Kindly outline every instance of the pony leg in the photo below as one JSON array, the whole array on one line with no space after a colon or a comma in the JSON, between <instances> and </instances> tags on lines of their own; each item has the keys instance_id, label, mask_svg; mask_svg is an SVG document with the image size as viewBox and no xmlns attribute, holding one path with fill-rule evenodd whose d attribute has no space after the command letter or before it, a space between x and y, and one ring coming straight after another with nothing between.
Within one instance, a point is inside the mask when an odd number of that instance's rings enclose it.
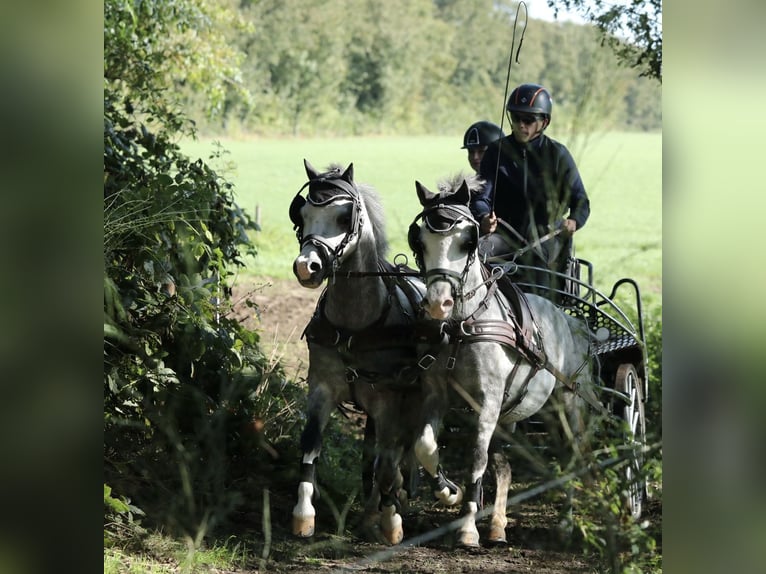
<instances>
[{"instance_id":1,"label":"pony leg","mask_svg":"<svg viewBox=\"0 0 766 574\"><path fill-rule=\"evenodd\" d=\"M429 476L434 493L444 506L452 506L461 502L463 498L463 492L456 484L446 478L439 463L438 445L435 438L434 427L431 423L427 423L415 444L415 451L417 458Z\"/></svg>"},{"instance_id":2,"label":"pony leg","mask_svg":"<svg viewBox=\"0 0 766 574\"><path fill-rule=\"evenodd\" d=\"M404 535L402 517L399 512L399 508L398 499L395 491L382 494L381 499L381 515L380 524L381 532L386 543L393 545L399 544L402 540Z\"/></svg>"},{"instance_id":3,"label":"pony leg","mask_svg":"<svg viewBox=\"0 0 766 574\"><path fill-rule=\"evenodd\" d=\"M301 436L301 447L303 454L301 469L301 480L298 487L298 501L293 510L292 530L294 535L301 538L308 538L314 535L316 511L311 500L318 495L316 488L315 463L321 451L322 431L328 422L331 410L331 404L326 394L319 391L310 398L310 403L314 408L309 409L310 411L308 422Z\"/></svg>"},{"instance_id":4,"label":"pony leg","mask_svg":"<svg viewBox=\"0 0 766 574\"><path fill-rule=\"evenodd\" d=\"M462 510L463 521L458 531L458 544L464 547L473 548L479 546L479 535L476 525L476 515L481 506L483 492L481 481L483 475L487 468L489 446L497 424L500 406L500 399L493 401L485 394L483 407L479 414L479 419L477 425L471 479L471 483L466 493L466 501Z\"/></svg>"},{"instance_id":5,"label":"pony leg","mask_svg":"<svg viewBox=\"0 0 766 574\"><path fill-rule=\"evenodd\" d=\"M461 510L461 524L458 530L458 545L464 548L475 548L479 547L479 533L476 524L476 516L481 506L482 490L481 478L469 485L466 491L464 504Z\"/></svg>"},{"instance_id":6,"label":"pony leg","mask_svg":"<svg viewBox=\"0 0 766 574\"><path fill-rule=\"evenodd\" d=\"M404 455L400 464L400 470L402 477L402 487L399 493L399 500L402 510L406 513L409 509L410 502L416 495L419 484L419 464L413 449L408 449Z\"/></svg>"},{"instance_id":7,"label":"pony leg","mask_svg":"<svg viewBox=\"0 0 766 574\"><path fill-rule=\"evenodd\" d=\"M303 538L308 538L314 535L315 529L315 520L316 512L312 502L315 492L315 469L314 460L319 456L319 451L315 451L305 454L301 468L301 481L298 487L298 500L296 505L293 510L293 518L292 527L294 535Z\"/></svg>"},{"instance_id":8,"label":"pony leg","mask_svg":"<svg viewBox=\"0 0 766 574\"><path fill-rule=\"evenodd\" d=\"M367 499L373 495L374 482L376 447L376 433L375 424L372 418L368 415L365 422L362 457L362 482L363 496Z\"/></svg>"},{"instance_id":9,"label":"pony leg","mask_svg":"<svg viewBox=\"0 0 766 574\"><path fill-rule=\"evenodd\" d=\"M365 502L360 528L362 536L371 541L377 541L377 527L379 520L380 495L375 480L376 450L376 429L372 417L368 415L365 423L362 459L362 481L363 495Z\"/></svg>"},{"instance_id":10,"label":"pony leg","mask_svg":"<svg viewBox=\"0 0 766 574\"><path fill-rule=\"evenodd\" d=\"M506 512L508 490L510 489L512 476L511 467L499 444L493 444L492 447L491 466L495 479L496 491L488 538L489 543L494 544L503 545L507 543L505 531L508 522Z\"/></svg>"},{"instance_id":11,"label":"pony leg","mask_svg":"<svg viewBox=\"0 0 766 574\"><path fill-rule=\"evenodd\" d=\"M402 456L402 448L389 448L382 451L378 459L378 464L376 468L376 477L380 492L381 510L380 529L386 543L393 545L398 544L402 541L404 535L401 515L399 494L403 483L403 478L399 466Z\"/></svg>"}]
</instances>

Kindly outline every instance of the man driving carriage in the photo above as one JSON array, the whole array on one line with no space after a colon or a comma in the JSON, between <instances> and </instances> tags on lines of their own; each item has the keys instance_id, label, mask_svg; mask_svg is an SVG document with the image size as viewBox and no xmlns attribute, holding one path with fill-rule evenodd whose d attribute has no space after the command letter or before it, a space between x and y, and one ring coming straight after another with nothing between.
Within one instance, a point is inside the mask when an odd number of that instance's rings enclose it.
<instances>
[{"instance_id":1,"label":"man driving carriage","mask_svg":"<svg viewBox=\"0 0 766 574\"><path fill-rule=\"evenodd\" d=\"M520 264L565 273L573 253L572 234L584 226L590 214L589 200L573 157L564 145L544 134L552 119L552 98L547 89L537 84L522 84L513 90L505 107L513 130L511 134L488 145L480 165L479 174L486 182L483 191L471 198L471 211L481 225L481 252L496 260L514 260ZM540 286L523 288L555 300L559 299L558 293L549 289L563 289L563 280L544 271L526 271L518 269L512 277L514 281Z\"/></svg>"}]
</instances>

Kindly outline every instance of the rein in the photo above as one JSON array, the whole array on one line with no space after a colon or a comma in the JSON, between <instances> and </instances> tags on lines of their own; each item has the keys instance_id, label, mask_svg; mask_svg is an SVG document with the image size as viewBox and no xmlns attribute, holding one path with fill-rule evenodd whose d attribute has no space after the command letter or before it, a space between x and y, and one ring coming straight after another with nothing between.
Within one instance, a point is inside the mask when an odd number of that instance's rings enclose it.
<instances>
[{"instance_id":1,"label":"rein","mask_svg":"<svg viewBox=\"0 0 766 574\"><path fill-rule=\"evenodd\" d=\"M563 231L562 227L546 234L522 248L515 251L489 257L485 255L482 262L508 261L509 260L515 261L520 256L529 251L538 247L543 243L559 235ZM517 233L513 228L506 224L505 225L510 229ZM534 252L544 260L538 251ZM525 242L527 241L522 238Z\"/></svg>"}]
</instances>

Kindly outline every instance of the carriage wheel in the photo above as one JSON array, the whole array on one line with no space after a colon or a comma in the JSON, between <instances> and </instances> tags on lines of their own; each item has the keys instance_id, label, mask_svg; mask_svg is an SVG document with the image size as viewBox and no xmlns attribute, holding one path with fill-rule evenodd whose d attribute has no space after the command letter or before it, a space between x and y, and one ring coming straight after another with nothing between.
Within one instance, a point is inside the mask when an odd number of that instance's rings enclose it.
<instances>
[{"instance_id":1,"label":"carriage wheel","mask_svg":"<svg viewBox=\"0 0 766 574\"><path fill-rule=\"evenodd\" d=\"M630 399L627 404L619 400L617 413L627 424L627 432L626 443L634 449L632 458L629 464L625 467L624 474L628 488L627 504L634 519L640 518L645 491L644 481L641 477L641 468L643 464L643 454L641 450L645 443L645 417L642 384L635 368L632 364L621 364L617 370L615 378L615 389L627 395Z\"/></svg>"}]
</instances>

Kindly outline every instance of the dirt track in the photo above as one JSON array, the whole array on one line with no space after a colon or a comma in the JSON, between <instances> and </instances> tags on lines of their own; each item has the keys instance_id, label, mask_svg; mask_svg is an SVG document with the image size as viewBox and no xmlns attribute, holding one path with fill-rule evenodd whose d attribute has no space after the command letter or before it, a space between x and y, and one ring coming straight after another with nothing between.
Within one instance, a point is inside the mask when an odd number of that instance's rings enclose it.
<instances>
[{"instance_id":1,"label":"dirt track","mask_svg":"<svg viewBox=\"0 0 766 574\"><path fill-rule=\"evenodd\" d=\"M564 545L555 534L557 504L552 496L534 498L518 505L510 512L507 533L509 545L468 551L454 549L450 533L408 548L406 543L414 537L425 535L457 518L457 509L443 509L430 502L427 495L416 500L405 520L406 530L405 545L395 549L354 538L340 538L333 535L335 523L327 508L318 508L324 515L317 523L317 534L310 542L294 540L289 531L294 489L291 485L281 485L272 491L271 512L274 521L269 557L255 572L316 574L338 571L385 572L414 572L426 574L477 573L526 573L547 574L596 572L600 569L594 558L584 558L582 541ZM305 377L308 360L306 344L300 337L313 311L321 291L302 288L295 280L261 281L256 284L241 285L234 290L234 301L247 296L258 304L258 311L239 304L236 315L250 327L260 329L263 352L272 351L272 358L280 358L288 376L299 380ZM646 514L658 524L661 520L661 506L649 503ZM248 517L247 522L255 527L263 520L261 515ZM530 485L515 484L510 496ZM254 533L260 539L263 533Z\"/></svg>"}]
</instances>

